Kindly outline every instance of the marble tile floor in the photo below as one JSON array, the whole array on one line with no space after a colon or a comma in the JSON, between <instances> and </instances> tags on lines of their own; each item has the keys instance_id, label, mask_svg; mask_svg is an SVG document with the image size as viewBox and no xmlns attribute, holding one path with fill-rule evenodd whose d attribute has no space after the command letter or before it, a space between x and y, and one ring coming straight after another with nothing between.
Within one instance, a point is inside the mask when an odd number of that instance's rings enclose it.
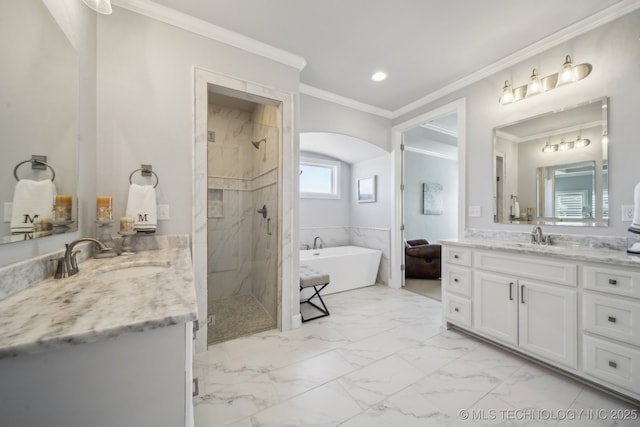
<instances>
[{"instance_id":1,"label":"marble tile floor","mask_svg":"<svg viewBox=\"0 0 640 427\"><path fill-rule=\"evenodd\" d=\"M220 299L210 299L208 303L208 308L209 314L215 314L215 324L208 327L208 343L209 345L271 329L276 328L276 322L254 296L249 294Z\"/></svg>"},{"instance_id":2,"label":"marble tile floor","mask_svg":"<svg viewBox=\"0 0 640 427\"><path fill-rule=\"evenodd\" d=\"M400 426L474 426L478 425L529 426L638 426L638 408L459 332L441 329L441 303L405 290L379 285L326 296L331 316L304 323L302 328L284 332L272 330L214 345L207 352L194 355L194 375L199 378L200 395L194 399L195 426L199 427L328 426ZM627 420L614 420L615 416L629 410Z\"/></svg>"},{"instance_id":3,"label":"marble tile floor","mask_svg":"<svg viewBox=\"0 0 640 427\"><path fill-rule=\"evenodd\" d=\"M405 284L404 289L436 300L441 301L441 279L423 279L405 278Z\"/></svg>"}]
</instances>

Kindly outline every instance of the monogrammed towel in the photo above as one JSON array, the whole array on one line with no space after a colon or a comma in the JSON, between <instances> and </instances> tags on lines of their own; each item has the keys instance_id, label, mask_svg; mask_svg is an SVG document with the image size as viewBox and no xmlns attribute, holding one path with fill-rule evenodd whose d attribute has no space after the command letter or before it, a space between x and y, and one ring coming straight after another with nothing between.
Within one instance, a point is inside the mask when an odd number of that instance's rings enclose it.
<instances>
[{"instance_id":1,"label":"monogrammed towel","mask_svg":"<svg viewBox=\"0 0 640 427\"><path fill-rule=\"evenodd\" d=\"M156 191L152 185L143 185L131 184L130 186L126 211L126 217L134 217L134 227L136 231L147 232L155 232L157 227L157 216Z\"/></svg>"}]
</instances>

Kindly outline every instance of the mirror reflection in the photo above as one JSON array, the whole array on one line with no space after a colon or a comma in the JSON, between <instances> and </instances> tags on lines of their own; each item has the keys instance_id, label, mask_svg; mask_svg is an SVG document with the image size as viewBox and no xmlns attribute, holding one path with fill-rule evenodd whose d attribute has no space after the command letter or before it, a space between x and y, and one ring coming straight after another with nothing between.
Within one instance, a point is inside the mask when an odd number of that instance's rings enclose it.
<instances>
[{"instance_id":1,"label":"mirror reflection","mask_svg":"<svg viewBox=\"0 0 640 427\"><path fill-rule=\"evenodd\" d=\"M0 4L0 65L2 72L0 83L0 97L2 101L0 112L0 162L2 173L0 181L0 200L3 205L3 216L0 225L0 243L27 240L77 230L76 216L78 107L78 63L77 52L42 0L3 0Z\"/></svg>"},{"instance_id":2,"label":"mirror reflection","mask_svg":"<svg viewBox=\"0 0 640 427\"><path fill-rule=\"evenodd\" d=\"M608 214L607 98L602 98L494 128L495 199L494 222L505 223L592 226L608 226Z\"/></svg>"}]
</instances>

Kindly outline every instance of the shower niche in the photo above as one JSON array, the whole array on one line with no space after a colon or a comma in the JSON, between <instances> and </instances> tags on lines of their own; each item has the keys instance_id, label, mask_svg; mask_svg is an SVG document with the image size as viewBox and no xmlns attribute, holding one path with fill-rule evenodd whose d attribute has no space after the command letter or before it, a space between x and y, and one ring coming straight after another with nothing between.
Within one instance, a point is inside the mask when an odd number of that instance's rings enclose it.
<instances>
[{"instance_id":1,"label":"shower niche","mask_svg":"<svg viewBox=\"0 0 640 427\"><path fill-rule=\"evenodd\" d=\"M216 321L208 327L208 345L278 327L279 310L278 285L278 235L276 231L278 210L279 143L280 139L278 106L258 103L210 92L208 101L207 186L207 311Z\"/></svg>"}]
</instances>

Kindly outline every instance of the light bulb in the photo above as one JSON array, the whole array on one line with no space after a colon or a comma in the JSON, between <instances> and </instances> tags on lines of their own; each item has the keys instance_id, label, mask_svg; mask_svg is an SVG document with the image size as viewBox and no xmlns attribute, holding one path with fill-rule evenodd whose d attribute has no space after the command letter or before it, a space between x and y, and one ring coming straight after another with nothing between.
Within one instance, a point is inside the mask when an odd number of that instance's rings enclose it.
<instances>
[{"instance_id":1,"label":"light bulb","mask_svg":"<svg viewBox=\"0 0 640 427\"><path fill-rule=\"evenodd\" d=\"M559 72L558 77L557 86L559 86L576 81L576 76L575 71L570 55L566 55L566 59Z\"/></svg>"},{"instance_id":2,"label":"light bulb","mask_svg":"<svg viewBox=\"0 0 640 427\"><path fill-rule=\"evenodd\" d=\"M514 96L512 87L510 85L508 80L506 80L503 89L502 97L500 99L500 103L503 105L510 103L514 101Z\"/></svg>"},{"instance_id":3,"label":"light bulb","mask_svg":"<svg viewBox=\"0 0 640 427\"><path fill-rule=\"evenodd\" d=\"M527 89L527 97L535 95L541 92L542 90L542 85L536 69L534 67Z\"/></svg>"}]
</instances>

